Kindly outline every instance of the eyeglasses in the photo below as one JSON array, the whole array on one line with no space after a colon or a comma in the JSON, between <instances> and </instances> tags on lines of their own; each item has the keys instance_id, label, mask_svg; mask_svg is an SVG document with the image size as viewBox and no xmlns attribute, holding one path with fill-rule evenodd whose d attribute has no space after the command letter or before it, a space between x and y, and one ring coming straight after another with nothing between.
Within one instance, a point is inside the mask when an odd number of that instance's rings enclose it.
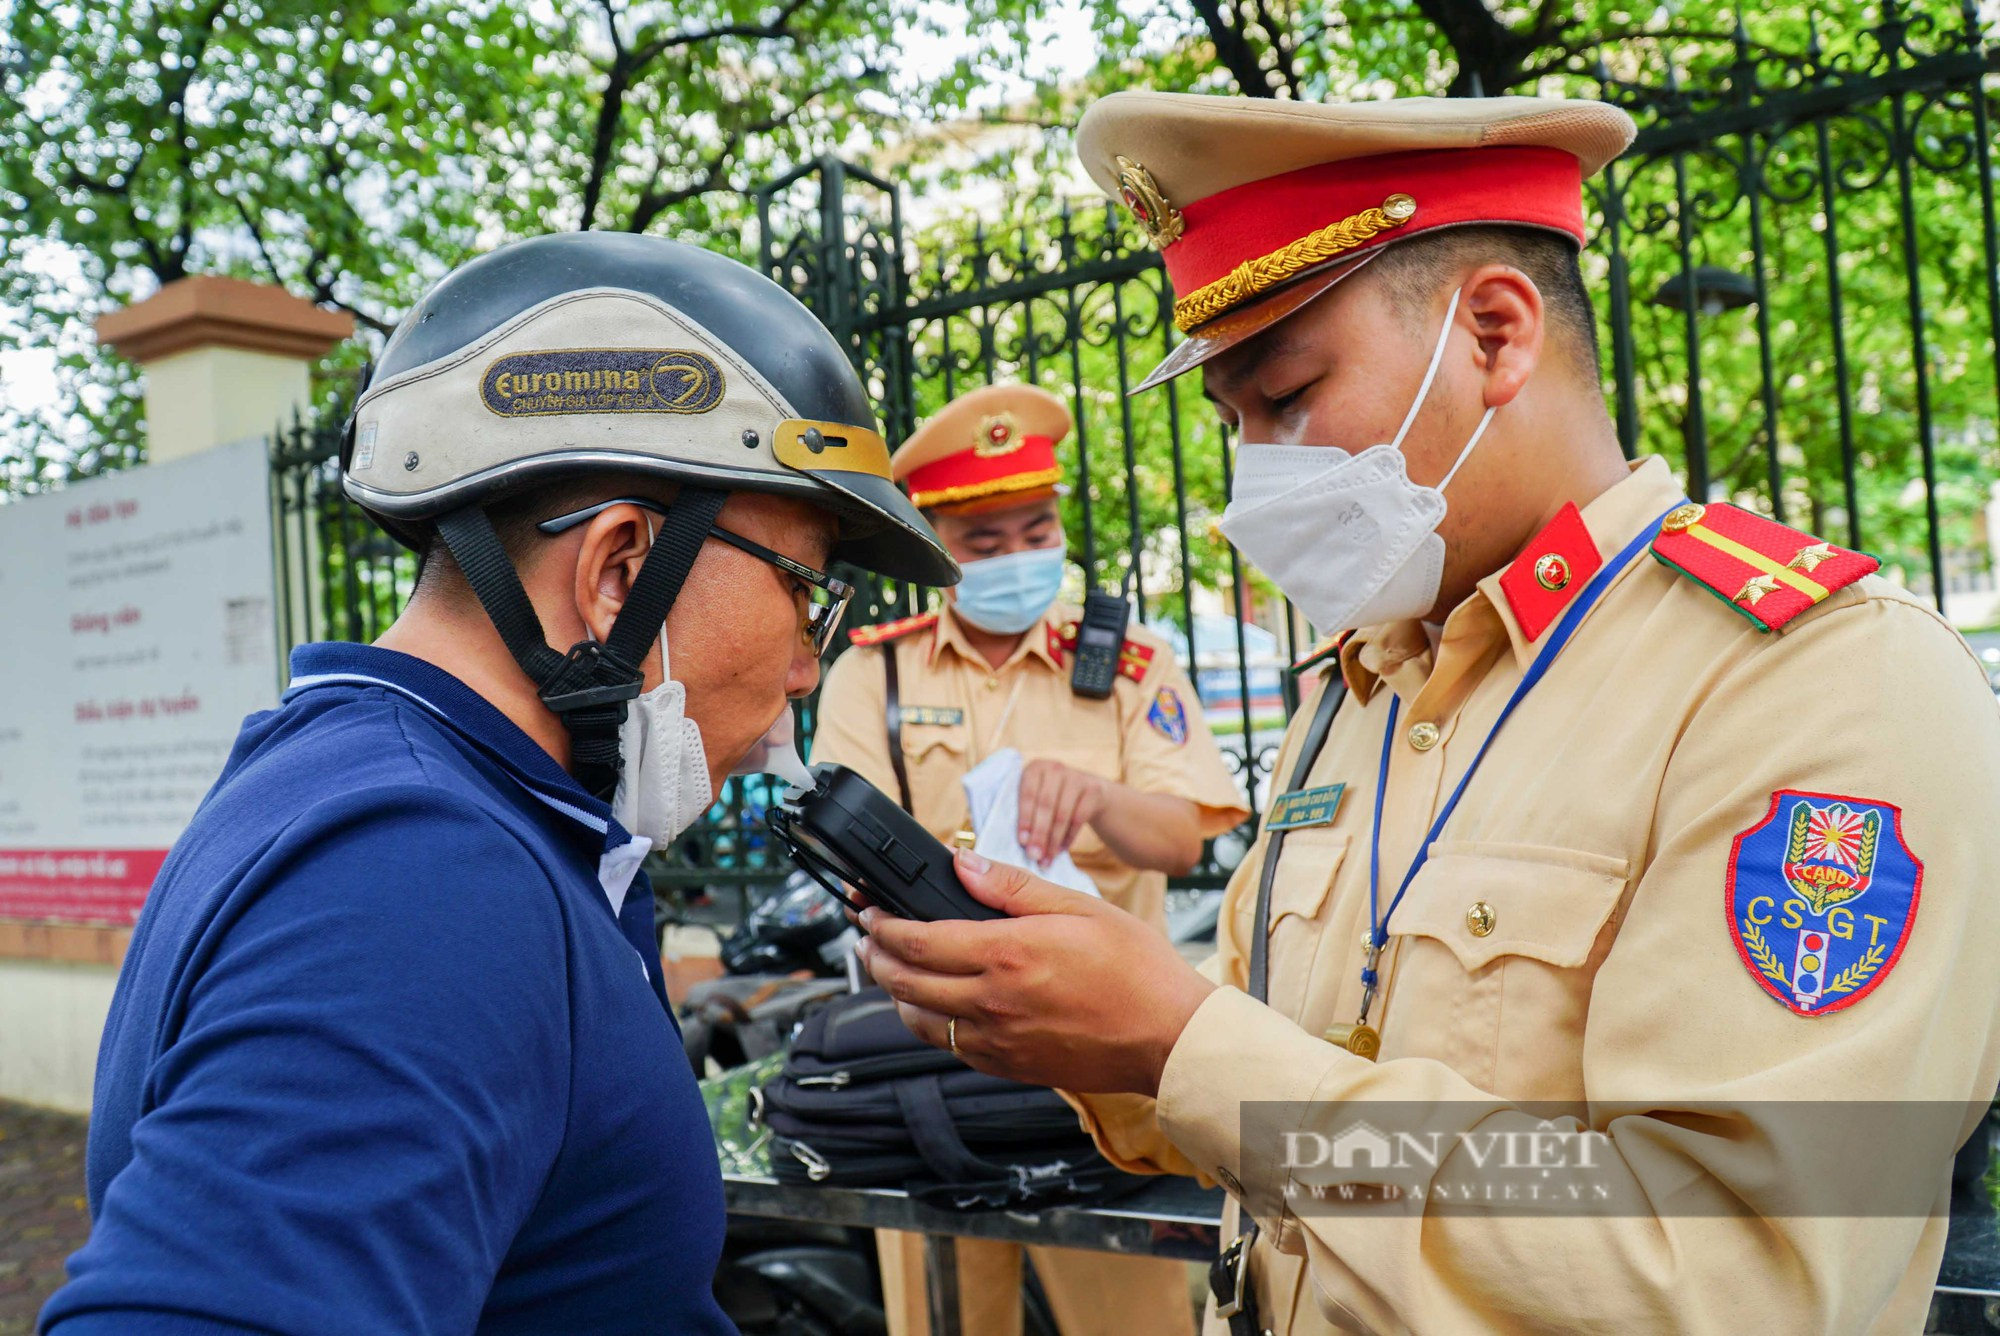
<instances>
[{"instance_id":1,"label":"eyeglasses","mask_svg":"<svg viewBox=\"0 0 2000 1336\"><path fill-rule=\"evenodd\" d=\"M713 524L707 534L789 574L808 585L801 634L817 656L825 653L855 592L853 586L733 532ZM537 523L537 530L546 535L557 535L586 522L615 505L630 504L663 517L669 513L665 506L646 498L620 496Z\"/></svg>"}]
</instances>

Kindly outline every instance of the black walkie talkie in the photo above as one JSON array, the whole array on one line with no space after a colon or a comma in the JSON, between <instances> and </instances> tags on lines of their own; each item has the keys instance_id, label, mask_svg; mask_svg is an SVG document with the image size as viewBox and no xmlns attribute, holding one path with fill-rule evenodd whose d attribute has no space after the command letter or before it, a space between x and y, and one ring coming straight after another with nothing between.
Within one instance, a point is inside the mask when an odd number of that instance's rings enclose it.
<instances>
[{"instance_id":1,"label":"black walkie talkie","mask_svg":"<svg viewBox=\"0 0 2000 1336\"><path fill-rule=\"evenodd\" d=\"M1104 700L1111 695L1117 676L1131 604L1124 596L1093 589L1087 593L1078 631L1072 675L1072 692L1079 696Z\"/></svg>"}]
</instances>

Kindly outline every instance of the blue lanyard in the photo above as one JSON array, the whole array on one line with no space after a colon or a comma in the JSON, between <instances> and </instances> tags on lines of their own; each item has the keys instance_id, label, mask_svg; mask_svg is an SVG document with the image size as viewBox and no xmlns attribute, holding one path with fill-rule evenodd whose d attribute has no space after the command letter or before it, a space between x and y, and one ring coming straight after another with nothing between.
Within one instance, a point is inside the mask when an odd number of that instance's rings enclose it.
<instances>
[{"instance_id":1,"label":"blue lanyard","mask_svg":"<svg viewBox=\"0 0 2000 1336\"><path fill-rule=\"evenodd\" d=\"M1428 831L1385 914L1379 912L1380 834L1383 804L1392 747L1395 739L1400 700L1392 695L1378 773L1371 836L1369 951L1361 974L1364 987L1363 1020L1378 979L1375 963L1388 939L1386 925L1428 857L1429 848L1437 840L1477 770L1513 711L1545 675L1589 610L1614 580L1656 536L1660 522L1685 501L1677 503L1633 538L1621 552L1596 575L1575 602L1565 612L1540 653L1504 705L1494 725Z\"/></svg>"}]
</instances>

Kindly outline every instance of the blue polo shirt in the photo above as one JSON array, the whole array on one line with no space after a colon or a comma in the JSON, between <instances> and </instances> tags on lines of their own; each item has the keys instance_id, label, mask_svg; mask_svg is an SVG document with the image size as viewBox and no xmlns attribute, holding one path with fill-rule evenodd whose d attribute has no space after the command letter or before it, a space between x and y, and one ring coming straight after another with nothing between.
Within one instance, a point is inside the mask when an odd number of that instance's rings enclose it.
<instances>
[{"instance_id":1,"label":"blue polo shirt","mask_svg":"<svg viewBox=\"0 0 2000 1336\"><path fill-rule=\"evenodd\" d=\"M646 848L499 711L451 676L410 656L349 643L300 648L282 706L247 719L222 774L165 864L134 930L100 1048L86 1172L95 1230L41 1319L58 1336L98 1333L726 1333L734 1330L711 1297L726 1219L712 1135L662 989L649 887L636 868Z\"/></svg>"}]
</instances>

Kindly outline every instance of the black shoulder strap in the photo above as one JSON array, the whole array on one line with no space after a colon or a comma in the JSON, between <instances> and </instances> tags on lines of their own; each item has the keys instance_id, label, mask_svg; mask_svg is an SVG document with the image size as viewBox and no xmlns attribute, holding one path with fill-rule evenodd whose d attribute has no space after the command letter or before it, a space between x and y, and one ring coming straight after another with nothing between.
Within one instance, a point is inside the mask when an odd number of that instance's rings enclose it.
<instances>
[{"instance_id":1,"label":"black shoulder strap","mask_svg":"<svg viewBox=\"0 0 2000 1336\"><path fill-rule=\"evenodd\" d=\"M470 505L437 518L436 525L462 574L479 598L495 628L517 663L538 686L561 667L563 656L548 645L539 618L484 509Z\"/></svg>"},{"instance_id":2,"label":"black shoulder strap","mask_svg":"<svg viewBox=\"0 0 2000 1336\"><path fill-rule=\"evenodd\" d=\"M882 643L885 678L885 719L890 763L897 782L900 803L904 810L914 815L912 795L902 743L902 727L899 688L899 673L895 640Z\"/></svg>"},{"instance_id":3,"label":"black shoulder strap","mask_svg":"<svg viewBox=\"0 0 2000 1336\"><path fill-rule=\"evenodd\" d=\"M605 654L615 662L635 668L652 646L729 493L683 485L662 521L649 552L605 641Z\"/></svg>"},{"instance_id":4,"label":"black shoulder strap","mask_svg":"<svg viewBox=\"0 0 2000 1336\"><path fill-rule=\"evenodd\" d=\"M1268 994L1268 946L1271 899L1285 831L1280 830L1268 833L1256 904L1249 967L1249 993L1259 1002L1266 1002ZM1348 693L1345 683L1337 670L1329 673L1295 762L1289 784L1283 792L1295 791L1305 783L1326 741L1334 716Z\"/></svg>"}]
</instances>

